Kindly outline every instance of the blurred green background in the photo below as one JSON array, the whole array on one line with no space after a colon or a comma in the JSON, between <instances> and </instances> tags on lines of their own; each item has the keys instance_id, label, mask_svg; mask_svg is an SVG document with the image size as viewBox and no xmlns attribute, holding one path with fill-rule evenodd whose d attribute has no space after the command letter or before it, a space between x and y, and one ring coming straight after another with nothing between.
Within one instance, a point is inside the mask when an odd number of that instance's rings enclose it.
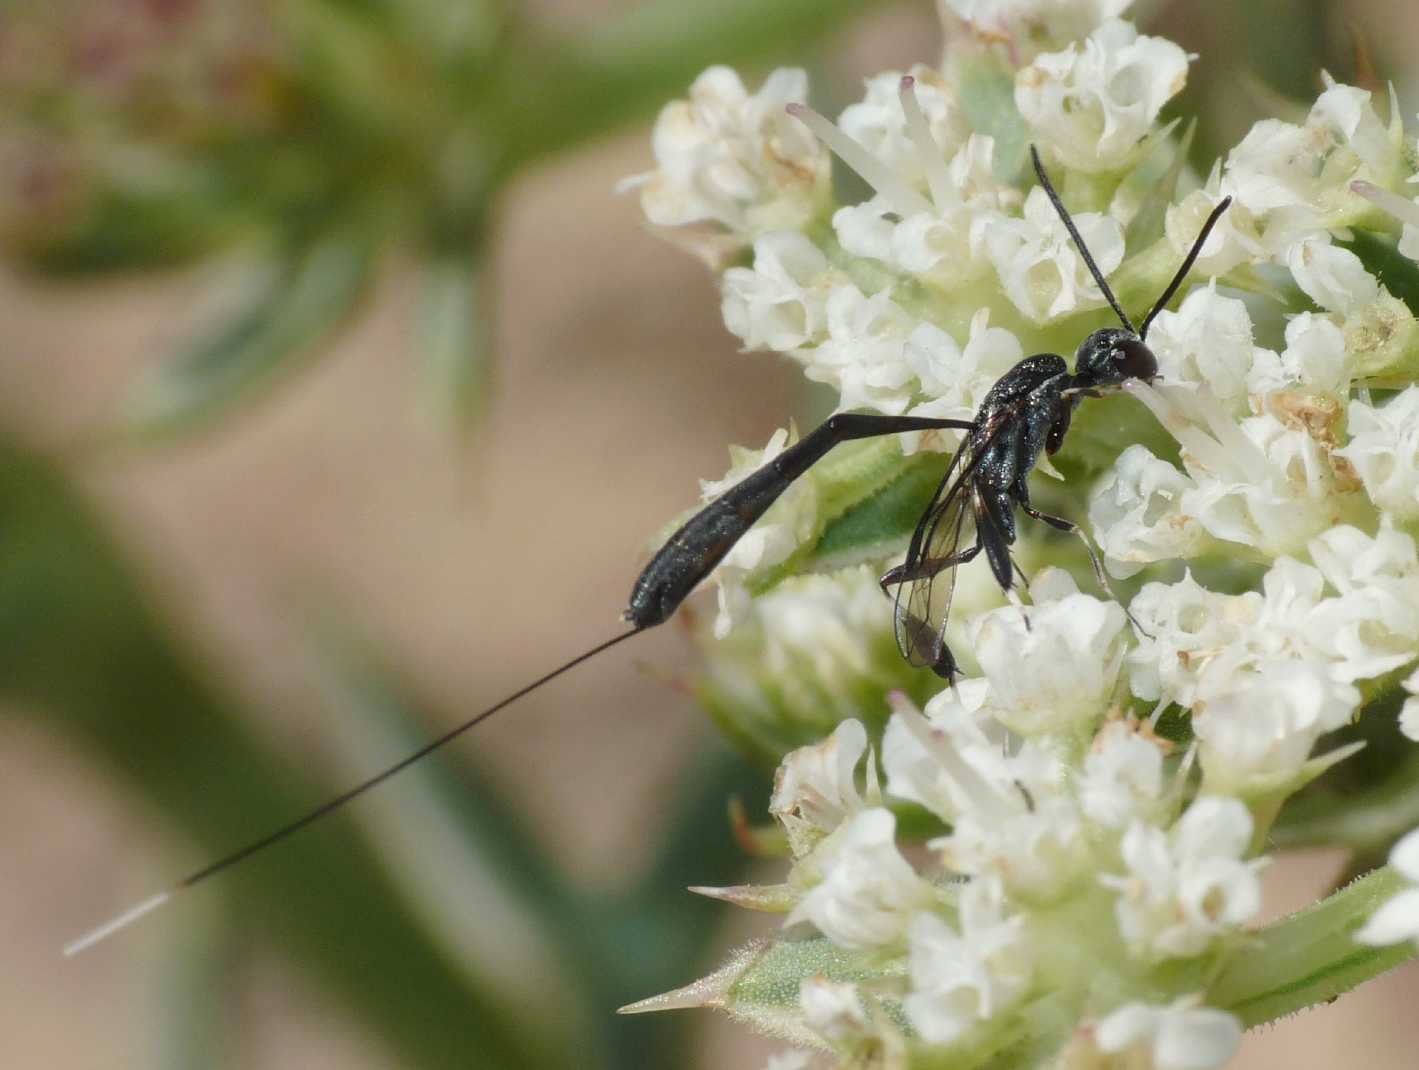
<instances>
[{"instance_id":1,"label":"blurred green background","mask_svg":"<svg viewBox=\"0 0 1419 1070\"><path fill-rule=\"evenodd\" d=\"M725 813L731 795L763 808L768 779L719 743L684 692L694 656L679 624L645 636L529 699L443 758L73 962L56 953L78 931L375 768L612 631L650 534L695 500L696 479L722 473L727 441L755 444L813 402L786 364L735 355L709 275L642 227L634 197L613 194L617 179L650 167L649 119L708 63L809 66L818 107L836 112L869 74L935 58L938 29L929 3L836 0L658 2L303 0L241 4L196 0L9 0L0 14L0 703L0 920L2 1065L52 1067L758 1067L773 1047L708 1014L616 1018L614 1007L703 974L760 919L729 916L682 889L746 876ZM1203 167L1258 118L1314 96L1320 68L1361 84L1392 79L1413 117L1419 14L1403 0L1265 0L1245 5L1181 1L1138 4L1139 22L1201 54L1180 111L1204 116L1193 152ZM1414 1034L1390 1023L1419 990L1413 970L1249 1043L1250 1067L1337 1063L1364 1037L1371 1067L1411 1066ZM1313 855L1273 867L1267 908L1279 912L1312 898L1334 874L1335 859Z\"/></svg>"}]
</instances>

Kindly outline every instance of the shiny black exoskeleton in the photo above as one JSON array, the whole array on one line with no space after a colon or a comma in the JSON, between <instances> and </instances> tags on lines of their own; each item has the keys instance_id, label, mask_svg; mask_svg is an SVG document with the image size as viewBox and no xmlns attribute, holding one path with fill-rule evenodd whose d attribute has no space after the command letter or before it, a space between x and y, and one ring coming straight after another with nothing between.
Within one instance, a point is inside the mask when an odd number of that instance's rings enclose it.
<instances>
[{"instance_id":1,"label":"shiny black exoskeleton","mask_svg":"<svg viewBox=\"0 0 1419 1070\"><path fill-rule=\"evenodd\" d=\"M1052 456L1062 445L1074 411L1082 399L1129 379L1151 380L1157 373L1157 360L1142 340L1129 329L1105 328L1091 334L1077 350L1073 375L1062 358L1054 354L1041 354L1022 359L991 388L981 405L967 447L980 458L968 479L977 517L977 532L997 580L1007 590L1011 585L1012 572L1007 548L1016 538L1015 507L1064 529L1069 522L1039 514L1030 507L1027 479L1042 451Z\"/></svg>"}]
</instances>

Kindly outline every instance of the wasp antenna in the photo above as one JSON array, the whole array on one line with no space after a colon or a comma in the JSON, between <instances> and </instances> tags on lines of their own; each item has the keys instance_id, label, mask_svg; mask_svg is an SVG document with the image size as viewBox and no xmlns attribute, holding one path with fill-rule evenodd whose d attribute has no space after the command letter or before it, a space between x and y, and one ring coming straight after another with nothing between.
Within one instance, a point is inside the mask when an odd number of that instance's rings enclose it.
<instances>
[{"instance_id":1,"label":"wasp antenna","mask_svg":"<svg viewBox=\"0 0 1419 1070\"><path fill-rule=\"evenodd\" d=\"M599 644L569 660L459 724L400 760L331 798L301 816L191 873L166 889L121 912L64 947L64 957L76 955L127 927L165 904L177 895L287 838L357 798L460 736L511 704L585 661L646 630L647 626L640 625Z\"/></svg>"},{"instance_id":2,"label":"wasp antenna","mask_svg":"<svg viewBox=\"0 0 1419 1070\"><path fill-rule=\"evenodd\" d=\"M1143 321L1139 336L1141 340L1146 340L1148 329L1155 318L1163 309L1178 289L1200 255L1203 246L1215 225L1232 202L1231 196L1227 196L1213 209L1194 242L1178 271Z\"/></svg>"},{"instance_id":3,"label":"wasp antenna","mask_svg":"<svg viewBox=\"0 0 1419 1070\"><path fill-rule=\"evenodd\" d=\"M1031 144L1030 153L1037 178L1063 222L1091 274L1107 301L1126 329L1135 334L1139 333L1123 310L1090 253L1067 210L1052 185L1045 171L1036 146Z\"/></svg>"}]
</instances>

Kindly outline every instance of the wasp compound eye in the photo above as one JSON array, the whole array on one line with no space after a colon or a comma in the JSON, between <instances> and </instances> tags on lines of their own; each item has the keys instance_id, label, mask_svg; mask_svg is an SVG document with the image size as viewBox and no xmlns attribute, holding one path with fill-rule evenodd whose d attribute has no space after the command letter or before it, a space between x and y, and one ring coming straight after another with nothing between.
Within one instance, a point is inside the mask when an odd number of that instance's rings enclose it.
<instances>
[{"instance_id":1,"label":"wasp compound eye","mask_svg":"<svg viewBox=\"0 0 1419 1070\"><path fill-rule=\"evenodd\" d=\"M1119 380L1132 379L1150 380L1158 374L1158 364L1156 358L1146 344L1136 339L1125 339L1115 345L1111 361L1116 376Z\"/></svg>"}]
</instances>

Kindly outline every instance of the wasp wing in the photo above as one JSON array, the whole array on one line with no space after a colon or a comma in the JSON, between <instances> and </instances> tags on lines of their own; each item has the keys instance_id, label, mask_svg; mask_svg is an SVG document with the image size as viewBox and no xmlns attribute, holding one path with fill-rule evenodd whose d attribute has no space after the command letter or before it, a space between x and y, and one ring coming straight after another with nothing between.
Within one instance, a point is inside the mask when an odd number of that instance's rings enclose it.
<instances>
[{"instance_id":1,"label":"wasp wing","mask_svg":"<svg viewBox=\"0 0 1419 1070\"><path fill-rule=\"evenodd\" d=\"M956 567L972 559L980 550L974 538L963 552L961 544L968 531L974 535L973 479L987 451L1008 424L1009 419L997 419L984 435L967 434L953 457L933 497L915 528L903 563L882 576L882 587L896 587L894 625L899 651L911 665L930 668L947 679L954 677L957 667L944 638L956 582ZM944 588L938 589L937 578L945 573Z\"/></svg>"},{"instance_id":2,"label":"wasp wing","mask_svg":"<svg viewBox=\"0 0 1419 1070\"><path fill-rule=\"evenodd\" d=\"M954 674L954 664L942 635L949 612L949 602L954 592L955 565L960 563L960 542L967 521L969 492L966 481L956 477L923 515L903 563L883 577L884 586L895 585L895 634L899 650L905 659L914 666L927 667L947 676ZM944 612L933 615L932 603L937 577L947 572Z\"/></svg>"}]
</instances>

